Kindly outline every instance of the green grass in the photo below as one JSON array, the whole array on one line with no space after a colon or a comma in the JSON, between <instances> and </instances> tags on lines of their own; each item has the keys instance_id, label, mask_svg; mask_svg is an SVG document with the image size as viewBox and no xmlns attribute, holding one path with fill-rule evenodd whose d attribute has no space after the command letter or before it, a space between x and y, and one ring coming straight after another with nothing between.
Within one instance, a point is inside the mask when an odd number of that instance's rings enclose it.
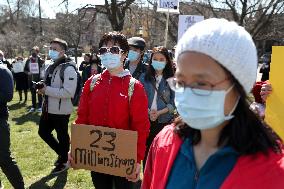
<instances>
[{"instance_id":1,"label":"green grass","mask_svg":"<svg viewBox=\"0 0 284 189\"><path fill-rule=\"evenodd\" d=\"M12 154L15 159L16 160L24 178L26 188L33 189L85 189L94 188L91 180L90 171L69 169L68 171L57 176L50 176L49 174L53 167L53 163L57 157L54 151L52 151L49 147L38 135L38 125L40 114L38 113L27 113L28 109L32 101L28 101L26 105L18 102L18 94L14 93L14 99L9 104L10 113L9 120L11 132L11 148ZM12 189L12 187L3 173L0 170L0 178L6 189ZM76 117L75 110L70 119L70 123L73 122ZM30 93L29 98L30 100Z\"/></svg>"}]
</instances>

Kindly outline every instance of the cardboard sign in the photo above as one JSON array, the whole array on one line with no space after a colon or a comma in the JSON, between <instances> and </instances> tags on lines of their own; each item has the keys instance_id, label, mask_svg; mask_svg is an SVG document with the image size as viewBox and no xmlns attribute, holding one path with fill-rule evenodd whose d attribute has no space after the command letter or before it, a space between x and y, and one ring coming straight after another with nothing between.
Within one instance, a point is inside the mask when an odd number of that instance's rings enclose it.
<instances>
[{"instance_id":1,"label":"cardboard sign","mask_svg":"<svg viewBox=\"0 0 284 189\"><path fill-rule=\"evenodd\" d=\"M178 39L179 41L182 36L187 30L187 29L196 23L204 20L204 16L192 15L179 15L178 33Z\"/></svg>"},{"instance_id":2,"label":"cardboard sign","mask_svg":"<svg viewBox=\"0 0 284 189\"><path fill-rule=\"evenodd\" d=\"M266 105L265 120L280 137L284 140L284 86L283 81L284 59L284 46L273 46L272 48L272 52L270 68L270 81L273 90L266 102Z\"/></svg>"},{"instance_id":3,"label":"cardboard sign","mask_svg":"<svg viewBox=\"0 0 284 189\"><path fill-rule=\"evenodd\" d=\"M158 3L157 11L160 12L166 12L175 13L179 13L179 0L159 0Z\"/></svg>"},{"instance_id":4,"label":"cardboard sign","mask_svg":"<svg viewBox=\"0 0 284 189\"><path fill-rule=\"evenodd\" d=\"M39 67L38 63L30 63L30 72L33 74L39 74Z\"/></svg>"},{"instance_id":5,"label":"cardboard sign","mask_svg":"<svg viewBox=\"0 0 284 189\"><path fill-rule=\"evenodd\" d=\"M125 177L134 173L136 168L137 146L137 132L133 131L110 128L106 127L85 125L78 125L74 124L76 125L72 125L71 134L71 153L75 163L74 168L91 170L102 173L118 176Z\"/></svg>"}]
</instances>

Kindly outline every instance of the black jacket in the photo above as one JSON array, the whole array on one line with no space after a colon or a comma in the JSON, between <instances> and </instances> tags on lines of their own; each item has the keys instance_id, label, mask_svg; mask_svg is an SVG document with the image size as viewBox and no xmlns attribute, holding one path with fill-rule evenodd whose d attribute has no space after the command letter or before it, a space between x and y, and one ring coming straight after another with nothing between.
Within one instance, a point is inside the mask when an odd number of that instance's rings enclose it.
<instances>
[{"instance_id":1,"label":"black jacket","mask_svg":"<svg viewBox=\"0 0 284 189\"><path fill-rule=\"evenodd\" d=\"M3 63L1 64L6 64L7 68L11 71L13 66L12 67L12 63L11 65L10 62L6 60L0 60L1 63L0 64Z\"/></svg>"},{"instance_id":2,"label":"black jacket","mask_svg":"<svg viewBox=\"0 0 284 189\"><path fill-rule=\"evenodd\" d=\"M37 57L39 66L39 73L37 74L35 74L29 75L29 82L33 81L37 82L40 81L40 70L41 70L44 64L44 60L43 60L39 57ZM30 71L30 62L32 57L30 57L26 62L24 69L24 71L27 75Z\"/></svg>"},{"instance_id":3,"label":"black jacket","mask_svg":"<svg viewBox=\"0 0 284 189\"><path fill-rule=\"evenodd\" d=\"M8 111L7 102L11 101L13 97L13 77L11 71L8 70L5 66L1 65L0 66L0 104L0 118L4 118L7 119L8 117Z\"/></svg>"},{"instance_id":4,"label":"black jacket","mask_svg":"<svg viewBox=\"0 0 284 189\"><path fill-rule=\"evenodd\" d=\"M145 73L147 69L147 64L142 61L144 60L140 60L140 61L137 66L133 74L132 73L132 77L133 77L138 80L139 80L140 77L142 73ZM124 65L124 69L129 69L129 67L130 61L127 60Z\"/></svg>"}]
</instances>

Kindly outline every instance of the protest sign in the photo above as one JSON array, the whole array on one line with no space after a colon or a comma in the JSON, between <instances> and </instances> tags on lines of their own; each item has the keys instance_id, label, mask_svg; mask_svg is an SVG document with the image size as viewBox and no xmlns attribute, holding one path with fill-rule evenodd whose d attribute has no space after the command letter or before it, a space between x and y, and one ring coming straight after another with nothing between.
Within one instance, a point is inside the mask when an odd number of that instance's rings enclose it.
<instances>
[{"instance_id":1,"label":"protest sign","mask_svg":"<svg viewBox=\"0 0 284 189\"><path fill-rule=\"evenodd\" d=\"M283 79L284 61L283 63L284 57L284 46L273 46L272 51L271 61L270 68L270 80L269 80L272 86L273 90L266 102L266 105L265 120L280 137L284 140L284 88Z\"/></svg>"},{"instance_id":2,"label":"protest sign","mask_svg":"<svg viewBox=\"0 0 284 189\"><path fill-rule=\"evenodd\" d=\"M192 15L179 15L178 33L178 40L179 40L189 27L190 27L196 23L201 21L204 20L204 16Z\"/></svg>"},{"instance_id":3,"label":"protest sign","mask_svg":"<svg viewBox=\"0 0 284 189\"><path fill-rule=\"evenodd\" d=\"M85 169L107 174L118 176L125 177L134 173L136 168L137 150L137 136L138 136L136 131L124 130L98 126L84 125L72 125L71 134L71 152L74 162L73 168L81 169Z\"/></svg>"},{"instance_id":4,"label":"protest sign","mask_svg":"<svg viewBox=\"0 0 284 189\"><path fill-rule=\"evenodd\" d=\"M39 74L39 67L38 63L30 63L30 72L33 74Z\"/></svg>"},{"instance_id":5,"label":"protest sign","mask_svg":"<svg viewBox=\"0 0 284 189\"><path fill-rule=\"evenodd\" d=\"M179 0L159 0L158 3L157 11L160 12L178 13L179 13Z\"/></svg>"},{"instance_id":6,"label":"protest sign","mask_svg":"<svg viewBox=\"0 0 284 189\"><path fill-rule=\"evenodd\" d=\"M13 64L13 72L16 73L24 72L24 64L20 62L17 62Z\"/></svg>"}]
</instances>

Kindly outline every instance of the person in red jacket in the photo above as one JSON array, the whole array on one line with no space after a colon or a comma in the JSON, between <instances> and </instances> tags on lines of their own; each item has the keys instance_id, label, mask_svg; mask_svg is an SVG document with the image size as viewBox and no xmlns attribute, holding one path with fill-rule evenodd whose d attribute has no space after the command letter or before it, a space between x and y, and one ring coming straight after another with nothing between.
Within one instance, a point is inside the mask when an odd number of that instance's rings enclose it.
<instances>
[{"instance_id":1,"label":"person in red jacket","mask_svg":"<svg viewBox=\"0 0 284 189\"><path fill-rule=\"evenodd\" d=\"M268 83L268 81L259 81L255 83L252 89L252 93L254 97L255 101L251 103L250 108L262 119L266 118L265 117L265 100L262 99L261 92L262 86L267 85Z\"/></svg>"},{"instance_id":2,"label":"person in red jacket","mask_svg":"<svg viewBox=\"0 0 284 189\"><path fill-rule=\"evenodd\" d=\"M264 189L268 188L275 189L284 189L284 156L283 141L266 125L261 120L249 107L247 96L256 80L257 66L257 51L251 36L245 29L234 22L230 22L224 19L211 18L197 23L188 29L179 41L176 50L177 68L175 77L168 80L171 87L175 92L175 104L180 117L174 124L167 126L157 135L152 144L149 152L142 184L142 189L191 189L195 188L204 189L255 189Z\"/></svg>"},{"instance_id":3,"label":"person in red jacket","mask_svg":"<svg viewBox=\"0 0 284 189\"><path fill-rule=\"evenodd\" d=\"M92 180L96 189L112 189L113 182L116 189L127 189L133 187L134 182L138 181L140 173L140 162L144 159L146 141L149 131L150 124L148 118L148 101L142 84L133 78L128 70L124 70L123 65L129 49L126 37L120 33L114 32L110 32L102 37L99 43L99 53L102 65L107 69L101 74L90 77L85 83L83 91L80 100L78 110L78 116L75 122L77 124L83 124L108 127L120 129L138 131L137 154L137 165L136 174L126 178L119 177L95 172L91 172ZM129 87L131 80L135 82L133 90L133 94L129 94Z\"/></svg>"}]
</instances>

